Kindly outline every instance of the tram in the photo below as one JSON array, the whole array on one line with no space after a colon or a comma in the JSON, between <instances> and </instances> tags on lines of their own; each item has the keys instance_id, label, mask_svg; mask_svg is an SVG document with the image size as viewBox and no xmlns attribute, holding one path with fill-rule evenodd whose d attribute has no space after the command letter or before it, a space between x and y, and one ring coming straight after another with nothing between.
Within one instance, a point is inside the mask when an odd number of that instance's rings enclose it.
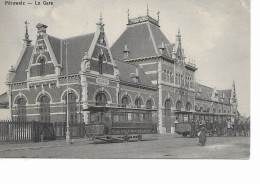
<instances>
[{"instance_id":1,"label":"tram","mask_svg":"<svg viewBox=\"0 0 260 184\"><path fill-rule=\"evenodd\" d=\"M89 111L89 124L85 126L87 136L93 139L99 140L107 142L118 142L134 140L142 140L142 134L157 134L157 125L154 119L154 112L157 110L151 109L141 109L137 108L117 107L95 106L91 106L84 110Z\"/></svg>"},{"instance_id":2,"label":"tram","mask_svg":"<svg viewBox=\"0 0 260 184\"><path fill-rule=\"evenodd\" d=\"M231 114L221 113L198 112L185 111L179 111L175 112L176 117L177 116L179 123L175 124L175 132L179 134L182 134L185 138L188 134L192 137L197 136L197 133L201 130L199 129L203 126L205 127L207 131L209 136L217 135L218 136L226 135L229 133L228 130L228 120L231 124L235 124L234 123L235 116Z\"/></svg>"}]
</instances>

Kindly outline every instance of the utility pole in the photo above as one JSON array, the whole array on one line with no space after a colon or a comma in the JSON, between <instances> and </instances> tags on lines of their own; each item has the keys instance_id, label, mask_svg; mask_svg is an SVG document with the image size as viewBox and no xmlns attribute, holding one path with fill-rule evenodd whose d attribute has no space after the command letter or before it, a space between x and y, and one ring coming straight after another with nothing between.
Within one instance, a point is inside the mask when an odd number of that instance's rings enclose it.
<instances>
[{"instance_id":1,"label":"utility pole","mask_svg":"<svg viewBox=\"0 0 260 184\"><path fill-rule=\"evenodd\" d=\"M64 43L66 47L66 75L67 89L66 88L67 92L67 99L66 97L67 104L66 102L67 108L67 117L66 132L66 143L71 143L70 133L69 126L69 95L68 82L69 84L68 75L68 70L67 55L67 51L68 43L70 42L64 42Z\"/></svg>"}]
</instances>

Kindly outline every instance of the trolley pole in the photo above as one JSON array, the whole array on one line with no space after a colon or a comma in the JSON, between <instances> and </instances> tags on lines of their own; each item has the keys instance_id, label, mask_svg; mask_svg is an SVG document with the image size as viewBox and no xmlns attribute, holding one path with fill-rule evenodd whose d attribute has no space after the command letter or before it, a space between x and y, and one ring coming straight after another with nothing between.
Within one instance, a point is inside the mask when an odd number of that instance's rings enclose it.
<instances>
[{"instance_id":1,"label":"trolley pole","mask_svg":"<svg viewBox=\"0 0 260 184\"><path fill-rule=\"evenodd\" d=\"M66 75L67 75L66 79L67 85L66 84L67 88L67 95L66 99L67 103L66 102L67 108L66 125L66 143L71 143L70 132L69 127L70 129L69 124L69 104L68 106L69 101L68 103L69 98L68 95L69 97L68 82L69 84L68 75L68 69L67 56L67 52L68 42L64 42L64 43L66 47Z\"/></svg>"}]
</instances>

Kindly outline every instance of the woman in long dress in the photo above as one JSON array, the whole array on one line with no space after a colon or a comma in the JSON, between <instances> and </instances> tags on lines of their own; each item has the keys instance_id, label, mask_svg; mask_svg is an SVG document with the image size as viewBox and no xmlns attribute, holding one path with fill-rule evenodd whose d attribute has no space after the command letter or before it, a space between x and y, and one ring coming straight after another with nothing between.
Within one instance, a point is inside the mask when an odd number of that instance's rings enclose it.
<instances>
[{"instance_id":1,"label":"woman in long dress","mask_svg":"<svg viewBox=\"0 0 260 184\"><path fill-rule=\"evenodd\" d=\"M199 143L202 145L200 146L205 146L206 140L206 132L207 134L205 127L202 127L201 131L199 133Z\"/></svg>"}]
</instances>

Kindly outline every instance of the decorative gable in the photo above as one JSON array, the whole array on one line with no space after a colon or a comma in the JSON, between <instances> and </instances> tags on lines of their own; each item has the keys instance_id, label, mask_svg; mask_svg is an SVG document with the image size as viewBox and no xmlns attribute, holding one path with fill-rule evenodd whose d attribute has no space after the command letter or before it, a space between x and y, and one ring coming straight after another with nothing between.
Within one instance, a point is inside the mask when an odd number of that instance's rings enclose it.
<instances>
[{"instance_id":1,"label":"decorative gable","mask_svg":"<svg viewBox=\"0 0 260 184\"><path fill-rule=\"evenodd\" d=\"M35 46L33 51L28 69L28 78L42 77L52 75L59 75L61 66L57 63L57 60L55 56L47 35L46 30L47 26L39 23L36 27L38 28L37 40L36 41Z\"/></svg>"},{"instance_id":2,"label":"decorative gable","mask_svg":"<svg viewBox=\"0 0 260 184\"><path fill-rule=\"evenodd\" d=\"M94 38L88 51L83 58L83 62L81 66L82 71L86 72L90 72L101 75L108 75L112 77L118 77L118 69L116 65L113 60L113 59L107 40L104 30L104 25L102 21L102 16L100 20L100 21L97 25L97 30L94 36Z\"/></svg>"}]
</instances>

